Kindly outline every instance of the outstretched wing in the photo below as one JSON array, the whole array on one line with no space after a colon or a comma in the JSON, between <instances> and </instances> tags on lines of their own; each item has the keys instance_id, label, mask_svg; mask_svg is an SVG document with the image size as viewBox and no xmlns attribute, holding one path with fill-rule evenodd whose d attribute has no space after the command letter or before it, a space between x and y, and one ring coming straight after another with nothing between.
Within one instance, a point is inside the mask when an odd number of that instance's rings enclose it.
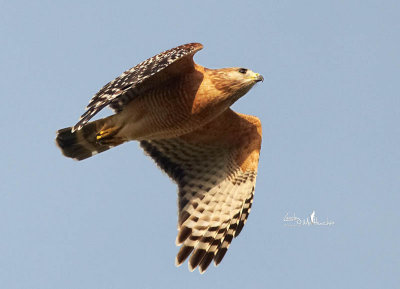
<instances>
[{"instance_id":1,"label":"outstretched wing","mask_svg":"<svg viewBox=\"0 0 400 289\"><path fill-rule=\"evenodd\" d=\"M213 260L217 266L224 256L231 242L232 238L238 236L249 214L253 198L261 141L261 125L258 118L236 113L230 109L199 130L184 136L170 139L141 141L141 146L169 176L177 182L179 189L178 203L179 211L177 245L182 245L176 257L176 264L180 266L191 253L188 266L192 272L198 265L200 272L204 272Z\"/></svg>"},{"instance_id":2,"label":"outstretched wing","mask_svg":"<svg viewBox=\"0 0 400 289\"><path fill-rule=\"evenodd\" d=\"M86 108L85 112L81 117L78 123L73 127L72 131L78 130L103 108L108 105L116 111L120 111L132 98L147 89L151 88L151 81L156 74L169 67L174 63L180 67L174 67L174 71L179 72L185 72L194 66L193 55L204 47L199 43L189 43L163 52L148 59L128 70L112 81L107 84L97 93L93 97ZM163 76L168 79L168 72Z\"/></svg>"}]
</instances>

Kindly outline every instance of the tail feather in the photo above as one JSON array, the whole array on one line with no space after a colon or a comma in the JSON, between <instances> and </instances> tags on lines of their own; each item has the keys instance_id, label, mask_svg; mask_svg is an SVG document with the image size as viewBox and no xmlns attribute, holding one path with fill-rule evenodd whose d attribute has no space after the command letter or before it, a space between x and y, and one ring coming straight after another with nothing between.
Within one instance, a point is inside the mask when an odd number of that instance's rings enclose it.
<instances>
[{"instance_id":1,"label":"tail feather","mask_svg":"<svg viewBox=\"0 0 400 289\"><path fill-rule=\"evenodd\" d=\"M100 141L98 136L105 122L105 119L101 119L96 121L90 122L85 125L79 130L72 132L72 127L65 128L58 131L56 138L56 142L58 146L61 150L64 156L78 160L82 160L90 157L98 153L103 152L117 145L123 143L121 142L113 143L109 141L105 142Z\"/></svg>"}]
</instances>

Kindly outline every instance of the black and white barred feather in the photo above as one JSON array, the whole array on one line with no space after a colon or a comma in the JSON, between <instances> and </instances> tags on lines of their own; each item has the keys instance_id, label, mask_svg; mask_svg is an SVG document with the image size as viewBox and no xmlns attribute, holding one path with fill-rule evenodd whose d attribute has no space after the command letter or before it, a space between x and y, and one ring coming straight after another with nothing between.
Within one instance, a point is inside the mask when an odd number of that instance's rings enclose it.
<instances>
[{"instance_id":1,"label":"black and white barred feather","mask_svg":"<svg viewBox=\"0 0 400 289\"><path fill-rule=\"evenodd\" d=\"M141 141L141 146L170 177L175 180L179 187L178 206L179 213L177 245L182 245L176 257L176 265L180 265L189 257L189 268L192 272L197 266L202 274L213 260L216 266L220 263L228 249L233 237L238 236L244 225L250 212L254 194L256 171L243 171L235 164L230 151L223 147L198 145L188 143L178 138L153 141Z\"/></svg>"},{"instance_id":2,"label":"black and white barred feather","mask_svg":"<svg viewBox=\"0 0 400 289\"><path fill-rule=\"evenodd\" d=\"M178 60L192 55L203 48L202 44L198 43L191 43L179 46L156 55L146 60L121 74L119 77L108 83L97 93L93 97L86 108L85 112L81 117L78 123L72 128L72 132L80 129L96 114L102 109L108 105L117 112L121 111L126 104L129 103L132 98L139 93L141 87L150 80L156 74L169 66Z\"/></svg>"}]
</instances>

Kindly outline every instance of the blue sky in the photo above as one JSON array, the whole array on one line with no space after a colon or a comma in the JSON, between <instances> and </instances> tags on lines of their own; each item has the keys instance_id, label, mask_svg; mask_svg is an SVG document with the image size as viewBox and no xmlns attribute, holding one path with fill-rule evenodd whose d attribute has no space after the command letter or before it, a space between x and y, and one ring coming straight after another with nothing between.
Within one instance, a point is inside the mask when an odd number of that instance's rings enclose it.
<instances>
[{"instance_id":1,"label":"blue sky","mask_svg":"<svg viewBox=\"0 0 400 289\"><path fill-rule=\"evenodd\" d=\"M400 234L398 229L400 194L400 91L399 86L400 64L400 1L85 1L0 1L0 82L2 90L0 189L0 288L97 288L395 288L400 283ZM232 107L237 111L258 116L263 123L263 140L254 205L248 221L241 234L233 243L219 267L212 267L203 275L188 272L186 263L177 269L174 265L177 212L175 186L140 150L137 143L129 143L82 162L75 162L62 157L54 142L56 129L75 124L92 95L106 83L128 68L164 50L192 41L204 43L205 48L195 56L196 62L210 68L241 66L263 74L266 80L255 87ZM286 213L306 218L314 209L319 220L329 219L335 222L334 226L286 227L283 219Z\"/></svg>"}]
</instances>

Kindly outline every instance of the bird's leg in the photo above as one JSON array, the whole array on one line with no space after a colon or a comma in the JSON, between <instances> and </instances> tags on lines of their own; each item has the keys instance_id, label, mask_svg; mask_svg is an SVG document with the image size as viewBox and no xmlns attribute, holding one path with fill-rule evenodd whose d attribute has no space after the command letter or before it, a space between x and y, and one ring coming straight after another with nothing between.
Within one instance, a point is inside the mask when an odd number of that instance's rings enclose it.
<instances>
[{"instance_id":1,"label":"bird's leg","mask_svg":"<svg viewBox=\"0 0 400 289\"><path fill-rule=\"evenodd\" d=\"M105 128L103 127L96 135L96 141L101 144L104 145L110 145L115 146L120 144L124 141L119 137L116 137L116 135L120 129L120 127L113 127Z\"/></svg>"}]
</instances>

